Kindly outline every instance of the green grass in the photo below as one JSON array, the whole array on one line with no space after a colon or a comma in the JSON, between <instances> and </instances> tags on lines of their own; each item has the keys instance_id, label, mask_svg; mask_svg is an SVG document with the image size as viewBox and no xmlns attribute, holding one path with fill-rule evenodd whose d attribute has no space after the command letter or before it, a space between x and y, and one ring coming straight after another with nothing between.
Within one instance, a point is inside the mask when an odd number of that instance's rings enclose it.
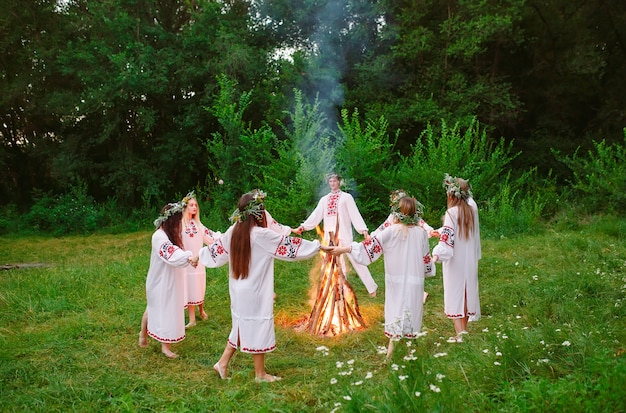
<instances>
[{"instance_id":1,"label":"green grass","mask_svg":"<svg viewBox=\"0 0 626 413\"><path fill-rule=\"evenodd\" d=\"M173 361L163 356L155 340L146 349L137 347L140 319L145 307L145 276L148 265L151 233L56 238L42 237L1 238L4 249L3 263L43 263L47 266L0 271L0 411L16 411L223 412L395 412L399 411L626 412L626 251L625 220L603 217L567 224L556 222L527 236L483 240L483 258L479 266L483 319L470 325L470 334L463 344L455 345L444 342L453 332L452 323L443 316L441 274L425 281L430 295L425 307L424 329L429 333L408 346L403 342L397 346L393 361L385 365L380 349L388 344L382 333L384 289L382 260L370 268L380 287L378 297L371 299L356 276L349 276L368 326L367 330L333 338L314 337L294 329L310 312L309 295L312 260L300 263L276 263L276 314L277 350L266 357L267 371L285 378L279 383L255 384L251 356L237 353L231 364L232 380L221 381L211 367L221 354L230 326L226 267L207 271L206 308L210 318L188 331L186 340L172 347L181 356Z\"/></svg>"}]
</instances>

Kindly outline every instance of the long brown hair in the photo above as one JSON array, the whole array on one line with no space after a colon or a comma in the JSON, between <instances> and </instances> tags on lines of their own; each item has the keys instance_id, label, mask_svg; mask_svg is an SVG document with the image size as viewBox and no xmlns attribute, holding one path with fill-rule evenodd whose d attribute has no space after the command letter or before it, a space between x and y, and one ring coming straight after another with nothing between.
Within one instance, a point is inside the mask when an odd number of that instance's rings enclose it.
<instances>
[{"instance_id":1,"label":"long brown hair","mask_svg":"<svg viewBox=\"0 0 626 413\"><path fill-rule=\"evenodd\" d=\"M468 203L467 199L448 195L448 200L447 204L449 209L456 206L458 207L458 217L457 219L458 233L461 238L469 239L471 233L473 233L475 225L474 218L474 214L473 210ZM460 185L460 189L468 194L469 184L466 180L458 178L458 181Z\"/></svg>"},{"instance_id":2,"label":"long brown hair","mask_svg":"<svg viewBox=\"0 0 626 413\"><path fill-rule=\"evenodd\" d=\"M255 198L252 192L248 192L241 197L238 204L238 208L245 220L239 221L234 225L230 248L231 247L230 254L231 258L230 264L233 278L238 279L246 279L249 275L251 252L251 248L250 233L255 226L266 227L267 225L264 212L259 220L252 214L244 214L245 207ZM264 209L263 205L261 208Z\"/></svg>"},{"instance_id":3,"label":"long brown hair","mask_svg":"<svg viewBox=\"0 0 626 413\"><path fill-rule=\"evenodd\" d=\"M180 248L183 248L183 244L182 239L181 230L182 212L177 212L168 217L161 225L161 227L168 237L172 243ZM162 215L169 209L174 207L173 203L168 205L164 206L161 212Z\"/></svg>"}]
</instances>

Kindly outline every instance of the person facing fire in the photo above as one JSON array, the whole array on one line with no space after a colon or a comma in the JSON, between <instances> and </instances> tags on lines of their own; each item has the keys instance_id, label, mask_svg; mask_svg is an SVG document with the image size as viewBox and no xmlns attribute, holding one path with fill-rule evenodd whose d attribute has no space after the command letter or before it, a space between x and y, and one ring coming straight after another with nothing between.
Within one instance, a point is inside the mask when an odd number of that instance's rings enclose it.
<instances>
[{"instance_id":1,"label":"person facing fire","mask_svg":"<svg viewBox=\"0 0 626 413\"><path fill-rule=\"evenodd\" d=\"M320 241L310 241L280 233L267 227L264 201L266 194L259 190L254 190L243 195L230 219L233 224L222 236L211 244L200 249L199 262L210 269L229 263L229 290L231 305L232 328L221 358L212 366L223 380L227 377L229 363L236 350L252 354L254 365L256 382L274 382L282 378L267 373L265 369L265 353L273 351L276 347L273 307L274 297L274 260L292 261L308 259L319 253Z\"/></svg>"},{"instance_id":2,"label":"person facing fire","mask_svg":"<svg viewBox=\"0 0 626 413\"><path fill-rule=\"evenodd\" d=\"M312 230L323 220L324 239L327 245L330 239L330 232L334 232L338 239L338 244L349 245L353 240L352 227L368 240L369 236L368 229L358 209L353 197L340 189L343 181L340 175L336 173L330 173L325 176L331 192L321 198L315 209L310 215L294 232L301 235L303 231ZM375 297L378 287L366 265L356 262L349 256L352 266L363 283L371 297ZM342 256L341 263L343 273L347 275L345 262Z\"/></svg>"},{"instance_id":3,"label":"person facing fire","mask_svg":"<svg viewBox=\"0 0 626 413\"><path fill-rule=\"evenodd\" d=\"M434 276L435 268L429 251L428 234L420 225L420 204L413 197L405 196L398 200L396 208L392 206L393 224L369 239L362 241L336 247L322 247L326 251L335 255L347 253L354 261L367 266L384 255L385 280L384 333L389 339L387 358L391 358L395 342L403 338L412 339L419 337L422 323L424 282L425 276Z\"/></svg>"}]
</instances>

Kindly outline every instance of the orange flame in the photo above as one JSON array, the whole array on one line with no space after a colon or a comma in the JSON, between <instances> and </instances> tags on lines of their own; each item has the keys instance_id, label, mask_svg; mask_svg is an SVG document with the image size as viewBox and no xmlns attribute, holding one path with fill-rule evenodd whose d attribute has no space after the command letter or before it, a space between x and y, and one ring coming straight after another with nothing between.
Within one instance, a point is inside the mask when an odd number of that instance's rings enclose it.
<instances>
[{"instance_id":1,"label":"orange flame","mask_svg":"<svg viewBox=\"0 0 626 413\"><path fill-rule=\"evenodd\" d=\"M364 328L365 324L359 311L356 297L341 268L340 258L320 251L322 260L320 281L315 283L311 290L312 310L308 320L307 331L319 335L332 336L354 330ZM330 242L325 241L323 232L318 225L316 230L321 239L322 244L334 245L332 232ZM320 273L319 269L315 274L311 273L312 279Z\"/></svg>"}]
</instances>

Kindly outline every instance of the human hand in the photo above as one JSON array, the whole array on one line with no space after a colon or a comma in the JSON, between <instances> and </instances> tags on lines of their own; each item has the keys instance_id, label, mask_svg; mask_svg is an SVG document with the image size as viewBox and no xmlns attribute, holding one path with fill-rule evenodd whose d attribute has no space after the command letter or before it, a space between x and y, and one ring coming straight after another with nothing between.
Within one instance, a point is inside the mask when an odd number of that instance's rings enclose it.
<instances>
[{"instance_id":1,"label":"human hand","mask_svg":"<svg viewBox=\"0 0 626 413\"><path fill-rule=\"evenodd\" d=\"M345 253L350 252L351 248L351 246L346 247L338 246L321 246L320 249L331 255L337 256L342 254Z\"/></svg>"},{"instance_id":2,"label":"human hand","mask_svg":"<svg viewBox=\"0 0 626 413\"><path fill-rule=\"evenodd\" d=\"M304 230L305 229L301 226L295 229L292 229L292 232L296 234L301 235Z\"/></svg>"},{"instance_id":3,"label":"human hand","mask_svg":"<svg viewBox=\"0 0 626 413\"><path fill-rule=\"evenodd\" d=\"M439 231L437 230L432 230L432 232L431 230L429 234L431 238L432 237L440 238L441 235Z\"/></svg>"},{"instance_id":4,"label":"human hand","mask_svg":"<svg viewBox=\"0 0 626 413\"><path fill-rule=\"evenodd\" d=\"M189 263L195 268L197 267L199 260L199 256L195 256L197 257L192 257L188 259Z\"/></svg>"},{"instance_id":5,"label":"human hand","mask_svg":"<svg viewBox=\"0 0 626 413\"><path fill-rule=\"evenodd\" d=\"M371 238L368 232L367 231L363 233L364 237L364 240L368 242L372 239Z\"/></svg>"}]
</instances>

